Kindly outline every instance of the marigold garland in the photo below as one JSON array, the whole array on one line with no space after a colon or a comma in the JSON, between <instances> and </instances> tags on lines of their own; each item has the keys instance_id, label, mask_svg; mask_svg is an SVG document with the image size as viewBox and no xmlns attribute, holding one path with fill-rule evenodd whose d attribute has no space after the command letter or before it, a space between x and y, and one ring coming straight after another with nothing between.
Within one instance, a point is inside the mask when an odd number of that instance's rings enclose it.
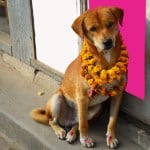
<instances>
[{"instance_id":1,"label":"marigold garland","mask_svg":"<svg viewBox=\"0 0 150 150\"><path fill-rule=\"evenodd\" d=\"M103 69L102 68L100 64L98 64L96 58L95 59L92 53L88 48L88 45L86 41L84 41L83 44L82 49L80 53L82 63L81 70L81 74L87 81L91 88L91 90L97 93L99 92L104 95L115 96L121 89L122 86L123 88L125 84L123 80L122 82L121 76L122 74L127 72L128 57L128 53L124 44L122 44L121 49L120 55L117 62L115 64L112 68L107 70ZM109 90L104 87L104 84L108 83L112 83L114 80L118 80L120 84L120 85L111 89L109 89ZM94 93L92 92L90 91L90 93ZM91 94L90 95L91 97Z\"/></svg>"}]
</instances>

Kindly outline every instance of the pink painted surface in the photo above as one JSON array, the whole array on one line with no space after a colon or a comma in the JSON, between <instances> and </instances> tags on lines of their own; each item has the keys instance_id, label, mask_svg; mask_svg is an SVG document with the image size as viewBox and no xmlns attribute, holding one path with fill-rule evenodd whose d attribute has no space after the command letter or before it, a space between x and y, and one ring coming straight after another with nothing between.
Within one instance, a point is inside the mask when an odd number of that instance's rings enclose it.
<instances>
[{"instance_id":1,"label":"pink painted surface","mask_svg":"<svg viewBox=\"0 0 150 150\"><path fill-rule=\"evenodd\" d=\"M124 14L123 25L120 29L122 35L125 43L128 49L129 55L128 75L128 81L126 89L127 92L141 99L142 100L144 100L145 94L145 53L145 36L146 16L146 0L140 0L136 1L128 0L89 0L89 7L93 9L99 6L116 6L121 8L124 10Z\"/></svg>"}]
</instances>

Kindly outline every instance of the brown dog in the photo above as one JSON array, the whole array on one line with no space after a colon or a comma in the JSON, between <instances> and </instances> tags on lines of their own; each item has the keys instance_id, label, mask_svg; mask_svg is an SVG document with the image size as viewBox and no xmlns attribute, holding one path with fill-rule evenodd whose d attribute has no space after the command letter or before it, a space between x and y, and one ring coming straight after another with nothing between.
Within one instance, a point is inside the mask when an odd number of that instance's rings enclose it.
<instances>
[{"instance_id":1,"label":"brown dog","mask_svg":"<svg viewBox=\"0 0 150 150\"><path fill-rule=\"evenodd\" d=\"M53 95L47 103L45 109L38 108L34 109L31 113L31 117L35 120L41 123L46 123L50 125L54 131L58 138L63 139L71 143L76 139L78 129L80 133L80 140L81 144L87 147L93 147L94 144L92 139L88 136L88 121L97 115L101 108L101 104L109 98L111 98L110 112L110 116L106 136L107 145L111 148L115 148L118 143L115 133L115 129L117 118L118 113L125 85L126 81L126 67L127 63L122 63L124 58L121 63L117 61L120 60L126 55L126 51L122 52L121 51L124 47L118 28L118 22L122 25L123 14L123 10L119 8L111 7L100 7L94 10L89 10L84 13L75 20L72 26L73 30L83 39L84 43L83 47L83 51L68 67L65 73L64 78L61 85L57 92ZM61 126L68 126L73 128L67 133ZM116 72L114 75L113 73L116 68ZM120 56L121 52L122 54L121 58ZM92 68L91 70L87 68ZM97 70L95 69L100 68Z\"/></svg>"}]
</instances>

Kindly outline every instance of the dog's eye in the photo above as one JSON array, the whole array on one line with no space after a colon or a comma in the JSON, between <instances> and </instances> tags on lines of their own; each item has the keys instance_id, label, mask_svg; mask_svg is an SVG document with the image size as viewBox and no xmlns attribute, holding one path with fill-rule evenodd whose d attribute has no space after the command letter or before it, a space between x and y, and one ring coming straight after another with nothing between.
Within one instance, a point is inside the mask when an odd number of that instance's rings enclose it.
<instances>
[{"instance_id":1,"label":"dog's eye","mask_svg":"<svg viewBox=\"0 0 150 150\"><path fill-rule=\"evenodd\" d=\"M111 28L112 27L114 23L113 22L109 22L107 25L107 28Z\"/></svg>"},{"instance_id":2,"label":"dog's eye","mask_svg":"<svg viewBox=\"0 0 150 150\"><path fill-rule=\"evenodd\" d=\"M93 25L90 29L91 32L96 32L97 28L94 26Z\"/></svg>"}]
</instances>

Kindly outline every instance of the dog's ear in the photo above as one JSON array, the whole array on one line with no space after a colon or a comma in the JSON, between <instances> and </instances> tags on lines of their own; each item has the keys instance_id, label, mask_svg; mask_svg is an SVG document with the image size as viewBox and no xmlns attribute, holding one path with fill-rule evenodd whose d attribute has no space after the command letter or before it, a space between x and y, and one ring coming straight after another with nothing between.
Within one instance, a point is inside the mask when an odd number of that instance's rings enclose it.
<instances>
[{"instance_id":1,"label":"dog's ear","mask_svg":"<svg viewBox=\"0 0 150 150\"><path fill-rule=\"evenodd\" d=\"M111 13L115 16L117 20L120 24L122 26L123 19L124 13L123 9L116 7L111 7L110 9Z\"/></svg>"},{"instance_id":2,"label":"dog's ear","mask_svg":"<svg viewBox=\"0 0 150 150\"><path fill-rule=\"evenodd\" d=\"M84 20L86 16L89 12L89 10L88 10L82 14L76 19L75 20L73 23L71 27L72 27L72 28L81 38L82 40L84 37Z\"/></svg>"},{"instance_id":3,"label":"dog's ear","mask_svg":"<svg viewBox=\"0 0 150 150\"><path fill-rule=\"evenodd\" d=\"M84 14L81 15L76 19L75 20L72 25L73 26L71 26L74 31L75 31L83 40L84 36L83 26Z\"/></svg>"}]
</instances>

